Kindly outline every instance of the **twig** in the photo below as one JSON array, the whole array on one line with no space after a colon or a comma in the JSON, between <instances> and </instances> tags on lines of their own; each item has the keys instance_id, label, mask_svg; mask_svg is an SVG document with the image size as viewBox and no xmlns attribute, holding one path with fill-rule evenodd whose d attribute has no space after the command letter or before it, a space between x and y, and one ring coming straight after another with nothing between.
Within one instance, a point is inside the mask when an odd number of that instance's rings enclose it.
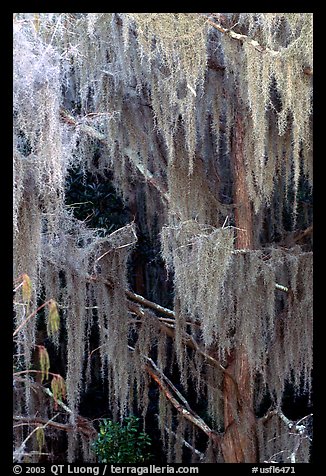
<instances>
[{"instance_id":1,"label":"twig","mask_svg":"<svg viewBox=\"0 0 326 476\"><path fill-rule=\"evenodd\" d=\"M45 430L46 426L53 424L53 420L58 416L59 416L59 413L55 415L49 420L45 420L45 424L38 422L36 428L27 436L18 449L14 451L14 456L19 457L22 452L23 452L27 442L37 430L41 428ZM20 418L18 417L14 417L14 419Z\"/></svg>"},{"instance_id":2,"label":"twig","mask_svg":"<svg viewBox=\"0 0 326 476\"><path fill-rule=\"evenodd\" d=\"M275 288L277 289L288 293L289 292L289 288L285 286L281 285L277 283L275 283Z\"/></svg>"},{"instance_id":3,"label":"twig","mask_svg":"<svg viewBox=\"0 0 326 476\"><path fill-rule=\"evenodd\" d=\"M173 431L167 427L165 426L164 428L166 432L171 434L177 439L182 442L182 444L193 452L198 456L200 460L203 460L205 456L205 454L201 452L191 445L186 440L179 436Z\"/></svg>"},{"instance_id":4,"label":"twig","mask_svg":"<svg viewBox=\"0 0 326 476\"><path fill-rule=\"evenodd\" d=\"M20 283L17 287L13 289L13 292L15 292L21 287L25 284L24 283L23 281L22 283Z\"/></svg>"},{"instance_id":5,"label":"twig","mask_svg":"<svg viewBox=\"0 0 326 476\"><path fill-rule=\"evenodd\" d=\"M28 369L23 371L15 372L13 373L13 377L20 376L18 375L33 373L41 374L45 373L40 370ZM48 373L48 374L56 377L60 375L55 373L49 372Z\"/></svg>"},{"instance_id":6,"label":"twig","mask_svg":"<svg viewBox=\"0 0 326 476\"><path fill-rule=\"evenodd\" d=\"M89 359L92 357L93 353L94 353L100 349L105 345L103 344L94 349L89 353L88 358Z\"/></svg>"},{"instance_id":7,"label":"twig","mask_svg":"<svg viewBox=\"0 0 326 476\"><path fill-rule=\"evenodd\" d=\"M15 337L20 330L24 327L29 320L33 317L43 308L51 302L51 299L44 303L39 307L24 320L16 329L13 334L13 337Z\"/></svg>"},{"instance_id":8,"label":"twig","mask_svg":"<svg viewBox=\"0 0 326 476\"><path fill-rule=\"evenodd\" d=\"M24 422L29 424L38 426L43 425L47 425L53 427L59 430L68 431L76 431L76 426L79 431L83 433L89 437L91 433L94 434L96 433L95 428L94 431L89 428L86 428L84 418L77 418L77 425L60 423L47 420L43 418L37 417L33 417L15 416L12 418L16 421Z\"/></svg>"}]
</instances>

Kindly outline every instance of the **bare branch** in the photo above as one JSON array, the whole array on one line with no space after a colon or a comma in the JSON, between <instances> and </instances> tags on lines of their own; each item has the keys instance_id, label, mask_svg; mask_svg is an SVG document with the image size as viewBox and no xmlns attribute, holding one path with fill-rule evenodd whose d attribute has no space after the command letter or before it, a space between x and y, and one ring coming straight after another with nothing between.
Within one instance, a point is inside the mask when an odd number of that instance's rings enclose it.
<instances>
[{"instance_id":1,"label":"bare branch","mask_svg":"<svg viewBox=\"0 0 326 476\"><path fill-rule=\"evenodd\" d=\"M281 410L280 408L276 408L269 411L260 419L262 422L264 424L274 416L279 417L285 424L289 430L289 434L294 435L295 439L294 447L289 456L288 459L290 459L291 463L296 463L296 456L302 442L302 440L307 438L310 439L307 433L307 427L301 423L312 416L312 414L307 415L295 422L287 418ZM279 452L272 455L269 461L270 463L272 459L279 454L285 452L285 449Z\"/></svg>"},{"instance_id":2,"label":"bare branch","mask_svg":"<svg viewBox=\"0 0 326 476\"><path fill-rule=\"evenodd\" d=\"M14 452L14 459L20 460L22 455L24 452L27 441L31 438L36 431L40 429L44 429L49 425L53 424L53 420L59 416L59 414L55 414L50 420L45 420L45 424L38 422L36 428L29 433L29 434L21 444ZM19 417L14 417L15 420Z\"/></svg>"},{"instance_id":3,"label":"bare branch","mask_svg":"<svg viewBox=\"0 0 326 476\"><path fill-rule=\"evenodd\" d=\"M149 300L138 294L132 292L126 289L125 293L127 297L133 301L137 302L146 307L148 307L168 316L168 317L175 318L175 314L174 311L159 305Z\"/></svg>"},{"instance_id":4,"label":"bare branch","mask_svg":"<svg viewBox=\"0 0 326 476\"><path fill-rule=\"evenodd\" d=\"M52 301L51 299L47 301L40 306L25 319L16 329L13 334L13 337L15 337L20 330L24 327L31 318L35 316L38 312Z\"/></svg>"},{"instance_id":5,"label":"bare branch","mask_svg":"<svg viewBox=\"0 0 326 476\"><path fill-rule=\"evenodd\" d=\"M95 436L97 434L90 421L82 417L78 416L77 419L76 426L71 424L67 424L55 422L38 417L13 416L14 421L18 421L30 424L31 425L35 425L38 427L45 425L50 426L56 429L66 431L79 431L89 437Z\"/></svg>"}]
</instances>

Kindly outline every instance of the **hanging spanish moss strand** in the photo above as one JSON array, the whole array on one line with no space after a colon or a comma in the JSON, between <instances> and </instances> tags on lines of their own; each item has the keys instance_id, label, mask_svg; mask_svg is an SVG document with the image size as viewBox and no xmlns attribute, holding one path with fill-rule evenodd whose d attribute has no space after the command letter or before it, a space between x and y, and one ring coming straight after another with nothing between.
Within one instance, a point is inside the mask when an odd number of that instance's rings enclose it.
<instances>
[{"instance_id":1,"label":"hanging spanish moss strand","mask_svg":"<svg viewBox=\"0 0 326 476\"><path fill-rule=\"evenodd\" d=\"M284 394L289 385L295 395L304 395L311 399L312 361L312 264L311 239L297 240L297 227L311 228L312 213L307 206L305 195L312 195L312 116L313 26L311 13L235 13L215 14L179 13L19 13L14 15L13 178L14 276L17 281L14 309L16 368L33 371L39 334L38 323L44 324L50 341L64 358L68 426L66 453L68 461L93 461L89 438L78 431L82 392L92 385L98 363L103 392L107 394L107 412L118 422L138 408L145 420L151 410L151 375L145 370L151 358L165 382L178 378L175 388L206 415L210 425L224 440L223 379L235 350L244 348L257 412L267 395L275 413L257 420L257 456L260 462L309 462L310 436L294 429L281 411ZM67 206L67 180L78 168L86 178L89 173L105 181L109 172L118 193L130 209L131 223L111 233L106 229L93 229L74 216L74 206ZM158 311L131 308L129 272L138 235L147 234L160 250L171 281L163 285L173 291L170 302L174 308L167 325ZM183 462L190 451L191 461L224 462L226 448L208 438L205 456L195 446L207 441L200 427L185 420L160 387L158 399L158 424L167 463ZM240 104L244 117L242 148L244 176L254 231L254 249L236 250L235 239L241 233L236 222L242 205L234 202L233 146L238 135L237 108ZM15 375L15 416L53 418L54 412L36 379ZM152 259L144 262L144 297L160 296L162 275ZM60 318L59 332L53 332L47 311L24 320L48 299L56 303ZM23 442L34 424L26 428L16 427L14 433L17 462L24 461ZM30 293L23 295L20 279L30 280ZM250 437L250 423L244 421L243 435ZM235 400L232 412L236 422L239 402ZM95 329L98 348L89 345ZM36 434L26 447L37 448Z\"/></svg>"}]
</instances>

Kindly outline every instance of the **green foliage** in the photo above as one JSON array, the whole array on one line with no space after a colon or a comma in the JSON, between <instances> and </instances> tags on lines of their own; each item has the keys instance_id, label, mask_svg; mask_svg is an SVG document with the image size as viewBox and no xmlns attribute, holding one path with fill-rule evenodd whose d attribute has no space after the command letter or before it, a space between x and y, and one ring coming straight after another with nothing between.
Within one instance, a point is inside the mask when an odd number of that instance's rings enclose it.
<instances>
[{"instance_id":1,"label":"green foliage","mask_svg":"<svg viewBox=\"0 0 326 476\"><path fill-rule=\"evenodd\" d=\"M73 209L74 216L79 220L84 221L91 228L100 228L105 229L107 233L113 232L127 223L127 210L118 195L113 185L109 173L104 179L89 172L84 172L79 169L71 169L66 181L66 204Z\"/></svg>"},{"instance_id":2,"label":"green foliage","mask_svg":"<svg viewBox=\"0 0 326 476\"><path fill-rule=\"evenodd\" d=\"M125 419L122 425L114 422L108 419L104 419L100 426L100 431L97 438L93 444L93 448L97 456L99 462L104 463L139 463L148 461L151 456L147 449L151 444L150 438L146 433L138 431L139 422L139 418L132 416Z\"/></svg>"}]
</instances>

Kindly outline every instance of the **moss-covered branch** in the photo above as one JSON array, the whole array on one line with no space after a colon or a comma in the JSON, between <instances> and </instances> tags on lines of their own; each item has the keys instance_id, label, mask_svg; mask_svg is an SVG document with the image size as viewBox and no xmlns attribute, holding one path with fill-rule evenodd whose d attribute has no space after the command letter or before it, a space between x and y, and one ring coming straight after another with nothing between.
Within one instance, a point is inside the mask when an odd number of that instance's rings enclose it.
<instances>
[{"instance_id":1,"label":"moss-covered branch","mask_svg":"<svg viewBox=\"0 0 326 476\"><path fill-rule=\"evenodd\" d=\"M231 38L240 41L245 42L261 53L267 53L275 57L280 55L280 52L271 49L267 47L264 47L257 42L257 41L252 39L246 35L237 33L230 29L223 27L217 20L213 21L207 17L207 23L209 24L222 33L227 35ZM303 74L309 75L313 75L313 69L307 66L302 68Z\"/></svg>"},{"instance_id":2,"label":"moss-covered branch","mask_svg":"<svg viewBox=\"0 0 326 476\"><path fill-rule=\"evenodd\" d=\"M168 385L161 380L154 367L146 364L146 370L148 373L158 385L160 389L164 394L165 396L179 413L185 418L201 430L216 444L220 444L220 435L209 427L195 412L191 411L191 412L173 396L170 389Z\"/></svg>"},{"instance_id":3,"label":"moss-covered branch","mask_svg":"<svg viewBox=\"0 0 326 476\"><path fill-rule=\"evenodd\" d=\"M139 160L137 154L135 154L131 148L127 148L125 152L136 169L140 172L147 182L155 188L159 193L161 197L164 201L169 202L170 198L168 193L164 188L162 184L160 184L151 172L147 169L144 166ZM78 127L81 132L86 134L90 137L96 139L101 143L108 147L109 145L105 135L101 133L93 127L82 123L77 120L70 112L61 107L60 112L61 119L67 124L76 127Z\"/></svg>"}]
</instances>

